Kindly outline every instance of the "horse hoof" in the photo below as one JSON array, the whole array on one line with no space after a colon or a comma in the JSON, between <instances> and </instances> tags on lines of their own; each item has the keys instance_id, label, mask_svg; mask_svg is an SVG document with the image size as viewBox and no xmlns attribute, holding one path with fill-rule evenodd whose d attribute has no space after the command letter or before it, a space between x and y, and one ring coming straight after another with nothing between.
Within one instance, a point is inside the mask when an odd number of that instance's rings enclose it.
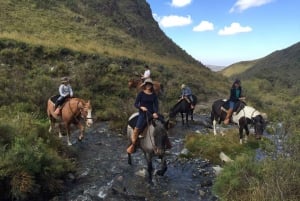
<instances>
[{"instance_id":1,"label":"horse hoof","mask_svg":"<svg viewBox=\"0 0 300 201\"><path fill-rule=\"evenodd\" d=\"M78 137L78 141L82 141L83 137Z\"/></svg>"}]
</instances>

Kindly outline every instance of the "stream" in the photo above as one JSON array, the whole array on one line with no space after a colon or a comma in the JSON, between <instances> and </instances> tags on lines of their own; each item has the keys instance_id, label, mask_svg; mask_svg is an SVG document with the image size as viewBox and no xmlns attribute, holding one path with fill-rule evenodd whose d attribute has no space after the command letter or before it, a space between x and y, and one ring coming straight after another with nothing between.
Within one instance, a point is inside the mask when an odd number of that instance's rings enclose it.
<instances>
[{"instance_id":1,"label":"stream","mask_svg":"<svg viewBox=\"0 0 300 201\"><path fill-rule=\"evenodd\" d=\"M164 176L155 175L153 178L153 185L147 182L146 160L141 150L138 149L136 153L132 154L132 163L131 167L127 162L127 156L126 149L128 142L125 133L116 133L110 130L107 122L98 122L86 131L85 137L82 142L78 142L76 138L79 131L74 131L72 138L73 147L78 155L77 161L78 163L77 172L74 174L70 174L67 189L64 193L53 198L51 201L145 201L164 201L168 200L177 201L214 201L219 199L211 193L211 189L215 175L212 165L209 161L200 158L196 159L189 159L179 156L188 152L184 147L184 139L187 132L195 132L201 134L208 133L207 129L202 123L207 117L194 114L194 121L187 127L181 125L181 119L178 119L177 124L169 130L169 136L172 144L172 148L166 155L168 169ZM153 162L154 170L159 164L158 159L154 157ZM67 139L61 138L65 141Z\"/></svg>"}]
</instances>

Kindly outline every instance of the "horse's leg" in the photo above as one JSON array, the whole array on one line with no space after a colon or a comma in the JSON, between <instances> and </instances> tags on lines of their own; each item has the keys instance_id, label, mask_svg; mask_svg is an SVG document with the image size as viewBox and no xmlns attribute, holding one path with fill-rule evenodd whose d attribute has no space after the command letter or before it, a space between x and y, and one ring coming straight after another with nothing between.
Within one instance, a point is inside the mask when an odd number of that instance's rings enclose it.
<instances>
[{"instance_id":1,"label":"horse's leg","mask_svg":"<svg viewBox=\"0 0 300 201\"><path fill-rule=\"evenodd\" d=\"M213 119L213 127L214 135L216 136L217 135L216 126L217 123L215 119Z\"/></svg>"},{"instance_id":2,"label":"horse's leg","mask_svg":"<svg viewBox=\"0 0 300 201\"><path fill-rule=\"evenodd\" d=\"M164 174L167 170L167 164L165 158L163 156L159 156L159 157L161 160L161 164L160 165L161 169L156 172L157 175L161 176L165 175Z\"/></svg>"},{"instance_id":3,"label":"horse's leg","mask_svg":"<svg viewBox=\"0 0 300 201\"><path fill-rule=\"evenodd\" d=\"M59 138L62 138L63 137L62 132L62 126L60 122L58 126L59 129L58 134L59 134Z\"/></svg>"},{"instance_id":4,"label":"horse's leg","mask_svg":"<svg viewBox=\"0 0 300 201\"><path fill-rule=\"evenodd\" d=\"M131 155L132 154L128 153L128 164L131 165L132 165Z\"/></svg>"},{"instance_id":5,"label":"horse's leg","mask_svg":"<svg viewBox=\"0 0 300 201\"><path fill-rule=\"evenodd\" d=\"M181 113L182 121L182 125L184 125L184 115L185 114Z\"/></svg>"},{"instance_id":6,"label":"horse's leg","mask_svg":"<svg viewBox=\"0 0 300 201\"><path fill-rule=\"evenodd\" d=\"M49 120L49 124L50 124L49 128L48 132L49 130L49 133L51 133L53 128L54 128L54 120L50 115Z\"/></svg>"},{"instance_id":7,"label":"horse's leg","mask_svg":"<svg viewBox=\"0 0 300 201\"><path fill-rule=\"evenodd\" d=\"M243 144L243 132L244 126L241 126L240 124L239 129L239 135L240 141L239 139L240 144Z\"/></svg>"},{"instance_id":8,"label":"horse's leg","mask_svg":"<svg viewBox=\"0 0 300 201\"><path fill-rule=\"evenodd\" d=\"M78 136L78 140L81 141L82 141L83 137L84 139L84 135L85 127L80 123L78 123L77 126L80 130L80 135Z\"/></svg>"},{"instance_id":9,"label":"horse's leg","mask_svg":"<svg viewBox=\"0 0 300 201\"><path fill-rule=\"evenodd\" d=\"M70 125L68 124L66 124L66 128L67 138L67 142L70 147L72 144L70 141Z\"/></svg>"},{"instance_id":10,"label":"horse's leg","mask_svg":"<svg viewBox=\"0 0 300 201\"><path fill-rule=\"evenodd\" d=\"M186 125L189 126L188 119L188 117L189 115L187 111L186 116Z\"/></svg>"},{"instance_id":11,"label":"horse's leg","mask_svg":"<svg viewBox=\"0 0 300 201\"><path fill-rule=\"evenodd\" d=\"M249 134L249 131L247 123L244 127L246 133L245 138L245 142L247 142Z\"/></svg>"},{"instance_id":12,"label":"horse's leg","mask_svg":"<svg viewBox=\"0 0 300 201\"><path fill-rule=\"evenodd\" d=\"M148 180L151 184L152 182L152 176L153 170L152 159L152 155L153 154L149 153L144 152L145 157L147 162L148 178Z\"/></svg>"}]
</instances>

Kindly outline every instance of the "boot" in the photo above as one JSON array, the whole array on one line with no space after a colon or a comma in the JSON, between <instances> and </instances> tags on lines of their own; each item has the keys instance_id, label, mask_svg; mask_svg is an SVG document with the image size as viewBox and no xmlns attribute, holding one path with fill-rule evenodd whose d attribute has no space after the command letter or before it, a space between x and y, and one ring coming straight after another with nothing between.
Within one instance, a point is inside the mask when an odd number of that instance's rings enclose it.
<instances>
[{"instance_id":1,"label":"boot","mask_svg":"<svg viewBox=\"0 0 300 201\"><path fill-rule=\"evenodd\" d=\"M224 121L224 124L227 125L229 124L230 118L233 111L233 109L228 109L226 117Z\"/></svg>"},{"instance_id":2,"label":"boot","mask_svg":"<svg viewBox=\"0 0 300 201\"><path fill-rule=\"evenodd\" d=\"M127 153L131 154L134 153L135 149L136 142L138 137L139 131L139 129L138 128L134 128L133 132L131 136L131 144L127 149Z\"/></svg>"},{"instance_id":3,"label":"boot","mask_svg":"<svg viewBox=\"0 0 300 201\"><path fill-rule=\"evenodd\" d=\"M60 115L60 107L57 107L55 110L54 114L59 115Z\"/></svg>"}]
</instances>

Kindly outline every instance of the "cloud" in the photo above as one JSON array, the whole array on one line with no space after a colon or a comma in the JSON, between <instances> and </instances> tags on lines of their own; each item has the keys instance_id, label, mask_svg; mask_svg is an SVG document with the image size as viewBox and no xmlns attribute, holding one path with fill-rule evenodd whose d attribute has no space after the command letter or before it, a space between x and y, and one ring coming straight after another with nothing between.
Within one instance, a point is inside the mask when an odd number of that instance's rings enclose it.
<instances>
[{"instance_id":1,"label":"cloud","mask_svg":"<svg viewBox=\"0 0 300 201\"><path fill-rule=\"evenodd\" d=\"M252 31L252 28L248 26L244 27L243 27L238 23L235 22L233 23L228 27L226 26L217 33L220 35L233 35L239 33L245 32L249 32Z\"/></svg>"},{"instance_id":2,"label":"cloud","mask_svg":"<svg viewBox=\"0 0 300 201\"><path fill-rule=\"evenodd\" d=\"M252 7L258 7L271 2L275 0L237 0L237 1L232 8L231 8L229 12L231 13L234 12L241 12Z\"/></svg>"},{"instance_id":3,"label":"cloud","mask_svg":"<svg viewBox=\"0 0 300 201\"><path fill-rule=\"evenodd\" d=\"M192 20L190 15L186 16L187 17L172 15L168 15L170 16L164 16L161 18L155 18L160 20L158 21L161 26L166 28L169 27L183 26L188 25L192 23Z\"/></svg>"},{"instance_id":4,"label":"cloud","mask_svg":"<svg viewBox=\"0 0 300 201\"><path fill-rule=\"evenodd\" d=\"M178 7L183 7L191 3L193 1L191 0L172 0L171 5L171 6Z\"/></svg>"},{"instance_id":5,"label":"cloud","mask_svg":"<svg viewBox=\"0 0 300 201\"><path fill-rule=\"evenodd\" d=\"M194 27L193 26L193 31L200 32L205 31L214 30L214 26L213 23L212 23L208 21L201 21L200 24Z\"/></svg>"}]
</instances>

